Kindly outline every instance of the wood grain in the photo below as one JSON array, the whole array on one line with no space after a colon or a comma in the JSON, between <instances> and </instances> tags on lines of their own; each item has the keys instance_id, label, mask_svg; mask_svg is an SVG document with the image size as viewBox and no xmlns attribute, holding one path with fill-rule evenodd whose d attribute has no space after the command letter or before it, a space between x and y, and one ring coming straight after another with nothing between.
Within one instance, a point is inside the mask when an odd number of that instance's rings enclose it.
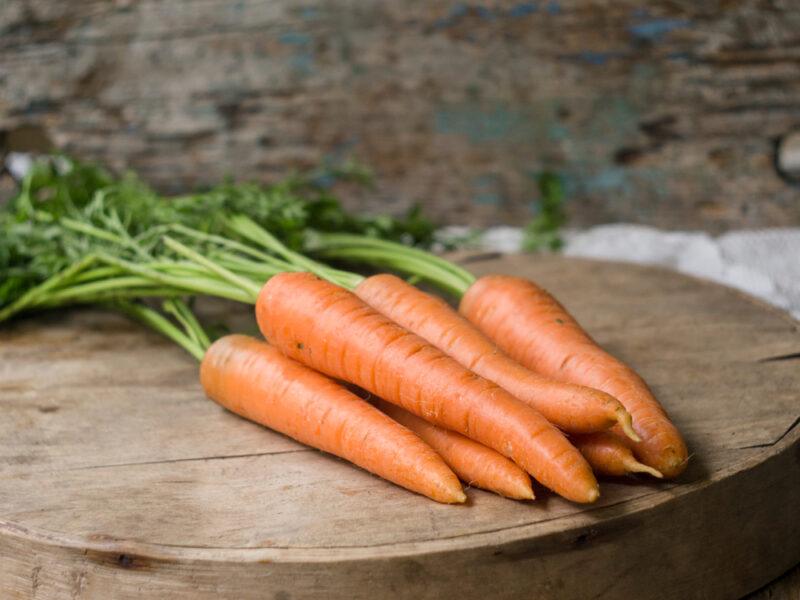
<instances>
[{"instance_id":1,"label":"wood grain","mask_svg":"<svg viewBox=\"0 0 800 600\"><path fill-rule=\"evenodd\" d=\"M796 322L729 289L658 269L557 258L508 257L469 264L477 272L506 272L532 276L558 295L597 339L641 371L687 436L693 460L685 475L675 483L622 480L603 482L601 500L591 508L573 505L538 489L536 503L516 503L470 488L467 507L441 506L409 493L340 461L235 417L203 398L192 359L165 341L113 315L79 310L23 320L0 330L0 585L13 598L314 598L482 598L735 598L760 587L800 561L800 527L793 507L800 505L800 373L797 368L800 336Z\"/></svg>"},{"instance_id":2,"label":"wood grain","mask_svg":"<svg viewBox=\"0 0 800 600\"><path fill-rule=\"evenodd\" d=\"M777 145L800 127L800 4L790 1L733 0L720 3L619 0L507 0L488 4L447 1L382 2L175 0L108 1L5 0L0 8L0 149L37 149L49 145L123 169L131 167L162 190L180 192L232 176L269 181L291 170L355 157L375 169L379 189L346 194L352 208L395 212L421 200L428 214L444 223L519 223L530 217L537 200L536 177L546 169L564 178L572 222L577 225L631 220L666 227L721 230L733 227L800 224L800 188L782 179L775 167Z\"/></svg>"}]
</instances>

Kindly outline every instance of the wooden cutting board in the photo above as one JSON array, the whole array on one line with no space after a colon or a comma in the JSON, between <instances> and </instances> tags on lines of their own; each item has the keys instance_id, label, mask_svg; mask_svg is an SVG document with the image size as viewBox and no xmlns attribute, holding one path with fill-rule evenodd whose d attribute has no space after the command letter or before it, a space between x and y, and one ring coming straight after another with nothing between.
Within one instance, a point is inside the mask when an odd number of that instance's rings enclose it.
<instances>
[{"instance_id":1,"label":"wooden cutting board","mask_svg":"<svg viewBox=\"0 0 800 600\"><path fill-rule=\"evenodd\" d=\"M37 316L0 328L0 588L6 598L276 598L554 598L737 597L775 578L800 560L800 335L797 321L729 289L662 270L601 262L515 256L471 262L476 273L503 272L531 277L553 291L603 345L640 371L686 436L692 455L689 469L678 482L658 483L648 479L603 482L601 500L593 506L573 505L538 488L536 502L516 503L473 489L466 506L442 506L387 483L348 464L234 416L203 397L194 360L162 338L114 315L84 310Z\"/></svg>"}]
</instances>

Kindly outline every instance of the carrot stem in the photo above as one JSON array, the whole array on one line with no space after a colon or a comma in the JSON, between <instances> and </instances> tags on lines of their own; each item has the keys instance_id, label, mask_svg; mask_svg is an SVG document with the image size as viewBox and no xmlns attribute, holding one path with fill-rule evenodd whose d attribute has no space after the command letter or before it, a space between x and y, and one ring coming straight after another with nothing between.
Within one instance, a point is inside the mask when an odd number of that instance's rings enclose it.
<instances>
[{"instance_id":1,"label":"carrot stem","mask_svg":"<svg viewBox=\"0 0 800 600\"><path fill-rule=\"evenodd\" d=\"M167 236L162 239L166 246L196 263L208 269L216 275L234 285L239 287L244 292L257 298L261 287L257 285L250 280L239 276L179 242Z\"/></svg>"},{"instance_id":2,"label":"carrot stem","mask_svg":"<svg viewBox=\"0 0 800 600\"><path fill-rule=\"evenodd\" d=\"M104 254L97 255L101 261L118 266L125 271L145 277L166 286L176 287L185 291L211 295L245 303L254 304L252 294L239 288L234 288L222 281L218 281L207 277L196 277L178 276L162 272L152 268Z\"/></svg>"},{"instance_id":3,"label":"carrot stem","mask_svg":"<svg viewBox=\"0 0 800 600\"><path fill-rule=\"evenodd\" d=\"M52 289L57 287L71 279L79 273L90 266L97 261L97 256L93 255L87 255L35 287L29 290L13 303L1 310L0 311L0 322L7 320L16 314L35 304L37 300L41 298Z\"/></svg>"},{"instance_id":4,"label":"carrot stem","mask_svg":"<svg viewBox=\"0 0 800 600\"><path fill-rule=\"evenodd\" d=\"M283 270L291 270L292 265L272 255L259 251L252 247L222 236L201 232L190 228L180 224L175 224L170 227L174 231L196 239L204 240L218 245L230 248L257 260L272 266L273 268Z\"/></svg>"},{"instance_id":5,"label":"carrot stem","mask_svg":"<svg viewBox=\"0 0 800 600\"><path fill-rule=\"evenodd\" d=\"M183 327L188 336L203 347L206 348L212 344L205 331L197 320L194 314L183 301L175 298L171 298L164 301L162 305L163 309L174 317Z\"/></svg>"},{"instance_id":6,"label":"carrot stem","mask_svg":"<svg viewBox=\"0 0 800 600\"><path fill-rule=\"evenodd\" d=\"M134 287L140 288L153 286L152 281L143 276L120 276L92 281L78 285L69 286L62 290L58 290L48 296L48 300L55 298L60 301L64 301L85 295L93 295L110 291Z\"/></svg>"},{"instance_id":7,"label":"carrot stem","mask_svg":"<svg viewBox=\"0 0 800 600\"><path fill-rule=\"evenodd\" d=\"M236 233L260 245L284 258L291 263L332 282L351 290L358 286L365 279L359 275L334 269L309 258L292 250L282 243L272 234L245 215L236 215L227 220L228 227Z\"/></svg>"},{"instance_id":8,"label":"carrot stem","mask_svg":"<svg viewBox=\"0 0 800 600\"><path fill-rule=\"evenodd\" d=\"M110 307L116 309L141 322L167 337L182 347L200 362L204 358L206 348L199 342L180 330L158 312L140 303L120 301L108 304Z\"/></svg>"},{"instance_id":9,"label":"carrot stem","mask_svg":"<svg viewBox=\"0 0 800 600\"><path fill-rule=\"evenodd\" d=\"M68 305L83 305L97 303L106 303L116 300L155 298L165 298L185 296L187 292L169 287L149 287L129 287L118 289L111 289L106 291L89 294L71 292L72 288L67 288L62 292L53 293L35 303L31 308L53 308Z\"/></svg>"},{"instance_id":10,"label":"carrot stem","mask_svg":"<svg viewBox=\"0 0 800 600\"><path fill-rule=\"evenodd\" d=\"M459 297L466 288L465 283L456 275L439 269L437 265L420 257L412 255L399 255L391 251L378 247L374 248L367 246L355 246L321 250L317 252L328 258L344 260L353 260L386 267L406 273L410 273L418 278L432 283L446 292Z\"/></svg>"},{"instance_id":11,"label":"carrot stem","mask_svg":"<svg viewBox=\"0 0 800 600\"><path fill-rule=\"evenodd\" d=\"M110 266L104 266L102 267L96 267L78 274L70 280L72 284L88 282L109 278L119 275L122 271L118 267Z\"/></svg>"},{"instance_id":12,"label":"carrot stem","mask_svg":"<svg viewBox=\"0 0 800 600\"><path fill-rule=\"evenodd\" d=\"M371 263L394 268L418 276L450 293L461 297L475 280L475 276L468 271L440 257L428 252L391 241L350 234L316 232L312 239L311 250L331 258L354 259L363 259Z\"/></svg>"}]
</instances>

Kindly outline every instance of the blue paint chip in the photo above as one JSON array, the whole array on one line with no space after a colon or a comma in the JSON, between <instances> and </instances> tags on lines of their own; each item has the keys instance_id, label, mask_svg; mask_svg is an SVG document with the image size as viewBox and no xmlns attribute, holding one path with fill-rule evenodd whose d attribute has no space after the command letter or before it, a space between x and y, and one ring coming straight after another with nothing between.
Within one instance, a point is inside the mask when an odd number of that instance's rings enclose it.
<instances>
[{"instance_id":1,"label":"blue paint chip","mask_svg":"<svg viewBox=\"0 0 800 600\"><path fill-rule=\"evenodd\" d=\"M473 200L476 204L485 205L497 205L503 202L503 198L498 189L500 185L500 181L498 176L494 174L483 174L473 178L472 185L475 190Z\"/></svg>"},{"instance_id":2,"label":"blue paint chip","mask_svg":"<svg viewBox=\"0 0 800 600\"><path fill-rule=\"evenodd\" d=\"M558 124L551 124L547 130L547 134L548 138L552 141L561 141L569 138L569 130L565 126Z\"/></svg>"},{"instance_id":3,"label":"blue paint chip","mask_svg":"<svg viewBox=\"0 0 800 600\"><path fill-rule=\"evenodd\" d=\"M477 15L481 18L488 20L494 20L495 16L492 10L486 7L482 6L477 6L475 9Z\"/></svg>"},{"instance_id":4,"label":"blue paint chip","mask_svg":"<svg viewBox=\"0 0 800 600\"><path fill-rule=\"evenodd\" d=\"M556 1L553 0L547 4L546 11L549 15L559 15L562 11L560 4Z\"/></svg>"},{"instance_id":5,"label":"blue paint chip","mask_svg":"<svg viewBox=\"0 0 800 600\"><path fill-rule=\"evenodd\" d=\"M332 174L326 173L315 176L312 179L312 181L315 185L325 189L331 188L336 182L336 178Z\"/></svg>"},{"instance_id":6,"label":"blue paint chip","mask_svg":"<svg viewBox=\"0 0 800 600\"><path fill-rule=\"evenodd\" d=\"M508 15L512 17L525 17L538 12L538 4L533 2L525 2L516 5L512 7L508 10Z\"/></svg>"},{"instance_id":7,"label":"blue paint chip","mask_svg":"<svg viewBox=\"0 0 800 600\"><path fill-rule=\"evenodd\" d=\"M437 19L433 22L431 26L433 30L441 30L457 25L461 19L471 14L481 19L488 21L493 21L499 18L514 18L525 17L538 12L539 7L537 2L521 2L504 11L496 7L482 5L458 4L452 8L447 15ZM551 0L549 7L551 14L555 14L560 11L560 7L555 0Z\"/></svg>"},{"instance_id":8,"label":"blue paint chip","mask_svg":"<svg viewBox=\"0 0 800 600\"><path fill-rule=\"evenodd\" d=\"M285 45L295 47L296 51L288 58L289 65L293 71L301 75L308 75L314 70L315 62L315 58L311 46L313 40L311 36L305 33L292 31L287 31L280 34L278 38L279 42Z\"/></svg>"},{"instance_id":9,"label":"blue paint chip","mask_svg":"<svg viewBox=\"0 0 800 600\"><path fill-rule=\"evenodd\" d=\"M572 56L582 62L596 66L601 66L606 64L610 60L622 56L622 53L616 52L584 51Z\"/></svg>"},{"instance_id":10,"label":"blue paint chip","mask_svg":"<svg viewBox=\"0 0 800 600\"><path fill-rule=\"evenodd\" d=\"M305 33L288 31L281 34L278 39L282 43L288 45L297 45L299 46L311 44L312 39L310 35Z\"/></svg>"},{"instance_id":11,"label":"blue paint chip","mask_svg":"<svg viewBox=\"0 0 800 600\"><path fill-rule=\"evenodd\" d=\"M474 197L474 201L476 204L487 205L497 205L501 203L502 199L498 194L492 193L477 193Z\"/></svg>"},{"instance_id":12,"label":"blue paint chip","mask_svg":"<svg viewBox=\"0 0 800 600\"><path fill-rule=\"evenodd\" d=\"M466 16L469 11L469 7L465 4L459 4L454 6L447 15L434 21L433 28L438 30L450 27L456 24L462 17Z\"/></svg>"},{"instance_id":13,"label":"blue paint chip","mask_svg":"<svg viewBox=\"0 0 800 600\"><path fill-rule=\"evenodd\" d=\"M467 14L469 10L469 6L466 4L458 4L451 10L450 15L452 17L461 17Z\"/></svg>"},{"instance_id":14,"label":"blue paint chip","mask_svg":"<svg viewBox=\"0 0 800 600\"><path fill-rule=\"evenodd\" d=\"M628 30L634 37L651 41L658 41L667 34L678 29L683 29L691 26L691 22L686 19L664 19L653 19L639 22L629 26Z\"/></svg>"},{"instance_id":15,"label":"blue paint chip","mask_svg":"<svg viewBox=\"0 0 800 600\"><path fill-rule=\"evenodd\" d=\"M691 53L687 52L672 52L666 55L669 60L680 61L689 61L692 57Z\"/></svg>"},{"instance_id":16,"label":"blue paint chip","mask_svg":"<svg viewBox=\"0 0 800 600\"><path fill-rule=\"evenodd\" d=\"M502 105L497 105L490 109L469 105L459 105L438 110L435 115L435 128L438 133L463 135L472 141L481 143L507 139L511 136L521 134L526 128L526 123L523 115Z\"/></svg>"},{"instance_id":17,"label":"blue paint chip","mask_svg":"<svg viewBox=\"0 0 800 600\"><path fill-rule=\"evenodd\" d=\"M584 188L588 191L605 191L619 189L624 189L628 183L627 178L627 174L625 170L621 168L612 167L607 168L592 176L585 179L584 184Z\"/></svg>"},{"instance_id":18,"label":"blue paint chip","mask_svg":"<svg viewBox=\"0 0 800 600\"><path fill-rule=\"evenodd\" d=\"M289 58L289 62L292 69L297 72L304 75L309 74L313 71L315 62L313 54L306 52L301 52L293 55Z\"/></svg>"}]
</instances>

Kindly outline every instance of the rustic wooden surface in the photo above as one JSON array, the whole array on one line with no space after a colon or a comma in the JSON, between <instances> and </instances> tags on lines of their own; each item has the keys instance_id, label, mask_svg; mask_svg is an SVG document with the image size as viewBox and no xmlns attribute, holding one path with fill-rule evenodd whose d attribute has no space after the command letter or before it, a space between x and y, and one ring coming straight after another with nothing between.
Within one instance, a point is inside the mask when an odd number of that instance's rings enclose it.
<instances>
[{"instance_id":1,"label":"rustic wooden surface","mask_svg":"<svg viewBox=\"0 0 800 600\"><path fill-rule=\"evenodd\" d=\"M693 456L687 473L675 483L604 481L602 499L593 507L576 506L539 490L536 503L516 503L473 489L467 507L442 506L414 495L344 463L238 418L203 398L192 359L166 341L113 315L80 310L23 320L0 330L0 588L12 598L136 598L146 595L175 598L373 598L390 596L414 598L647 598L736 598L781 575L800 560L800 426L799 330L796 322L731 290L658 269L555 258L508 257L471 263L476 272L498 271L532 276L554 291L603 344L636 367L650 383L686 436Z\"/></svg>"},{"instance_id":2,"label":"rustic wooden surface","mask_svg":"<svg viewBox=\"0 0 800 600\"><path fill-rule=\"evenodd\" d=\"M775 581L771 582L755 592L746 596L746 600L796 600L800 599L800 563Z\"/></svg>"},{"instance_id":3,"label":"rustic wooden surface","mask_svg":"<svg viewBox=\"0 0 800 600\"><path fill-rule=\"evenodd\" d=\"M776 164L799 175L796 143L787 144L785 158L776 161L776 145L800 126L800 4L791 0L729 0L721 2L606 0L521 0L483 3L437 0L432 2L204 0L5 0L0 7L0 146L7 148L54 146L119 168L132 167L163 190L184 191L228 176L270 180L292 168L356 157L376 171L379 189L348 197L353 206L391 212L421 199L430 215L448 223L517 223L530 217L538 197L534 178L545 169L563 177L575 225L624 220L671 227L719 230L731 227L800 224L800 188L780 178Z\"/></svg>"}]
</instances>

